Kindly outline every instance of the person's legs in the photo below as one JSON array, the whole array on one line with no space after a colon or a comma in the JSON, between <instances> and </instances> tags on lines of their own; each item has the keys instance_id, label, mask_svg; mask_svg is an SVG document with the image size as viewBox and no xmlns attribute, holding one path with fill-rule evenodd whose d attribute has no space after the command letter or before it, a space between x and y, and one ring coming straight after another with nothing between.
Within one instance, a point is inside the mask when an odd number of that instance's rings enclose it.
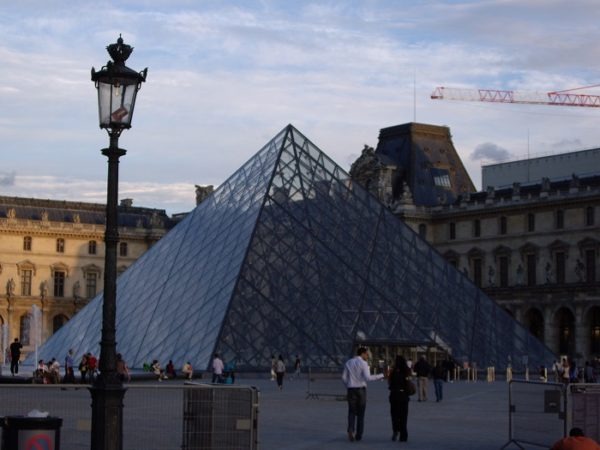
<instances>
[{"instance_id":1,"label":"person's legs","mask_svg":"<svg viewBox=\"0 0 600 450\"><path fill-rule=\"evenodd\" d=\"M408 410L409 400L399 403L399 410L400 418L399 416L400 428L400 441L407 441L408 435L407 428L407 424Z\"/></svg>"},{"instance_id":2,"label":"person's legs","mask_svg":"<svg viewBox=\"0 0 600 450\"><path fill-rule=\"evenodd\" d=\"M358 413L358 408L359 398L357 392L359 390L350 388L347 391L348 413L347 430L350 441L354 440L355 424Z\"/></svg>"},{"instance_id":3,"label":"person's legs","mask_svg":"<svg viewBox=\"0 0 600 450\"><path fill-rule=\"evenodd\" d=\"M356 439L361 440L363 434L364 428L364 419L366 407L366 388L362 388L358 390L359 395L358 396L357 424L356 433Z\"/></svg>"},{"instance_id":4,"label":"person's legs","mask_svg":"<svg viewBox=\"0 0 600 450\"><path fill-rule=\"evenodd\" d=\"M390 404L390 413L392 424L393 433L392 436L392 441L396 441L398 439L398 435L400 431L400 410L398 400L394 394L392 393L389 398Z\"/></svg>"},{"instance_id":5,"label":"person's legs","mask_svg":"<svg viewBox=\"0 0 600 450\"><path fill-rule=\"evenodd\" d=\"M435 379L434 382L435 391L436 399L437 402L441 401L443 397L443 390L442 392L443 386L443 380L439 379Z\"/></svg>"},{"instance_id":6,"label":"person's legs","mask_svg":"<svg viewBox=\"0 0 600 450\"><path fill-rule=\"evenodd\" d=\"M418 401L426 401L427 397L427 393L426 388L427 378L425 377L418 377L417 381L418 383Z\"/></svg>"}]
</instances>

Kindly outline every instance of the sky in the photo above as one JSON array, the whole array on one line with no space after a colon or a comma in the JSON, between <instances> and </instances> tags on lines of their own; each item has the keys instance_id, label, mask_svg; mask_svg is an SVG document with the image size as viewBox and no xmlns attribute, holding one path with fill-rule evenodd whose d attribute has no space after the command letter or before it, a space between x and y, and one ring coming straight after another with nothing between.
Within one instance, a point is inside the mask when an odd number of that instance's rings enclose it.
<instances>
[{"instance_id":1,"label":"sky","mask_svg":"<svg viewBox=\"0 0 600 450\"><path fill-rule=\"evenodd\" d=\"M292 124L347 171L366 145L376 147L380 128L411 122L449 126L455 146L477 188L481 189L481 164L600 147L600 108L587 108L433 100L429 97L437 86L547 92L600 84L600 3L596 0L553 0L435 1L411 0L281 1L125 0L120 1L0 0L0 195L101 203L106 201L107 163L100 150L108 145L108 134L98 126L97 94L90 77L92 66L99 70L110 58L105 48L121 35L134 50L126 65L138 71L148 66L148 77L138 95L131 129L124 131L118 144L128 152L120 161L119 198L133 198L134 205L164 209L169 214L187 212L195 206L195 185L219 185L288 124ZM598 94L598 87L576 92Z\"/></svg>"}]
</instances>

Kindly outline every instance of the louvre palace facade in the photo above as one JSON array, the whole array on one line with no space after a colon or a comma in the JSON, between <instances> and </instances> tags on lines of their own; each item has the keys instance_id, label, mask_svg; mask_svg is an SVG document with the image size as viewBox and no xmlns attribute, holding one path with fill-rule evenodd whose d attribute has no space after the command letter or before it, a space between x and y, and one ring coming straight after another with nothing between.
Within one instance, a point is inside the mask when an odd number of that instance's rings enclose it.
<instances>
[{"instance_id":1,"label":"louvre palace facade","mask_svg":"<svg viewBox=\"0 0 600 450\"><path fill-rule=\"evenodd\" d=\"M352 166L350 174L389 207L391 211L431 244L446 260L464 274L556 353L586 359L600 355L600 150L552 156L547 159L520 161L520 165L529 164L537 170L536 176L524 180L523 173L512 176L510 166L493 167L495 174L501 173L500 181L482 191L476 191L458 156L447 127L412 123L381 129L377 148L366 147ZM584 164L592 173L586 172L576 161L585 157L595 159L596 164ZM538 176L545 163L553 168L544 176Z\"/></svg>"},{"instance_id":2,"label":"louvre palace facade","mask_svg":"<svg viewBox=\"0 0 600 450\"><path fill-rule=\"evenodd\" d=\"M3 349L17 337L22 341L25 353L32 351L34 344L32 329L32 306L36 305L41 311L41 341L43 342L57 331L103 289L105 206L100 204L47 200L0 196L0 310L1 340ZM119 207L119 224L118 273L123 272L165 234L172 226L172 220L161 210L133 206L131 199L124 199Z\"/></svg>"}]
</instances>

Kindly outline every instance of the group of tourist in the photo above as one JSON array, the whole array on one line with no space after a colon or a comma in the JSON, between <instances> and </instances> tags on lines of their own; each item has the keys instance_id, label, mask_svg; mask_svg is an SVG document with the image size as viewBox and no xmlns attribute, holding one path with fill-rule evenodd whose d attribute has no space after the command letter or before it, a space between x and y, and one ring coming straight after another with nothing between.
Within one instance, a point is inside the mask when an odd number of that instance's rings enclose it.
<instances>
[{"instance_id":1,"label":"group of tourist","mask_svg":"<svg viewBox=\"0 0 600 450\"><path fill-rule=\"evenodd\" d=\"M435 393L437 403L443 400L443 384L448 378L447 365L440 360L433 368L423 355L414 365L402 356L398 355L392 368L388 373L371 374L367 361L369 356L367 347L359 347L355 357L346 362L342 376L347 389L348 415L347 433L350 441L361 441L364 430L364 418L366 407L366 388L367 382L387 378L389 392L390 412L392 427L392 440L407 441L408 437L407 425L409 400L411 396L418 392L418 402L428 401L428 385L430 376L434 381ZM417 381L416 387L411 379L416 377Z\"/></svg>"},{"instance_id":2,"label":"group of tourist","mask_svg":"<svg viewBox=\"0 0 600 450\"><path fill-rule=\"evenodd\" d=\"M151 364L144 364L143 367L144 371L148 371L153 373L157 377L157 381L161 381L169 379L177 379L177 371L174 364L172 360L169 360L164 370L158 359L154 359ZM181 369L181 373L183 378L189 380L193 379L193 369L192 365L190 361L186 361L183 365Z\"/></svg>"},{"instance_id":3,"label":"group of tourist","mask_svg":"<svg viewBox=\"0 0 600 450\"><path fill-rule=\"evenodd\" d=\"M597 358L591 361L585 361L584 367L579 367L574 359L563 357L560 362L555 360L551 368L555 382L561 382L566 384L571 383L595 383L598 381L600 374L600 360Z\"/></svg>"}]
</instances>

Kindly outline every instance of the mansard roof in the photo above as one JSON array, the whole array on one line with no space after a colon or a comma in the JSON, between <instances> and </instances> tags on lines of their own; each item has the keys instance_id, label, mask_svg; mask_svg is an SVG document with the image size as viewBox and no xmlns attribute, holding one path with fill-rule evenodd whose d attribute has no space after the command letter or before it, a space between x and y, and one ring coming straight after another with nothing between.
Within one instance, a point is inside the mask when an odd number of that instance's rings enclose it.
<instances>
[{"instance_id":1,"label":"mansard roof","mask_svg":"<svg viewBox=\"0 0 600 450\"><path fill-rule=\"evenodd\" d=\"M105 224L106 207L104 204L64 201L46 199L0 196L0 218L13 218L37 221L46 220L54 222L59 222L93 224ZM174 225L172 220L167 215L165 210L131 206L122 204L118 206L119 212L119 226L125 227L158 228L170 229Z\"/></svg>"}]
</instances>

